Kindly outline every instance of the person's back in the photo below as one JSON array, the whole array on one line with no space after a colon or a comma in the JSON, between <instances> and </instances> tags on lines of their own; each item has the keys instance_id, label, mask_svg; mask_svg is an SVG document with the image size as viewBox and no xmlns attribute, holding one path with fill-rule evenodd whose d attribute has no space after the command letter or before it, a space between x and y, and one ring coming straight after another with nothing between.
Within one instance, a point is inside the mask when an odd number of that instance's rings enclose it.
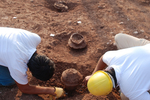
<instances>
[{"instance_id":1,"label":"person's back","mask_svg":"<svg viewBox=\"0 0 150 100\"><path fill-rule=\"evenodd\" d=\"M26 77L27 77L26 73L27 69L27 65L28 61L34 53L36 50L37 45L39 44L41 40L39 36L38 35L25 30L21 29L12 28L0 27L0 65L7 67L8 67L9 70L11 75L18 83L22 84L26 84L28 82ZM21 76L18 76L19 75ZM21 80L22 79L24 80Z\"/></svg>"},{"instance_id":2,"label":"person's back","mask_svg":"<svg viewBox=\"0 0 150 100\"><path fill-rule=\"evenodd\" d=\"M41 39L37 34L21 29L12 28L0 27L0 86L9 86L16 83L20 91L27 94L49 94L57 97L58 98L64 95L64 91L62 88L56 87L47 87L31 85L28 83L27 72L28 67L34 77L41 80L42 81L46 81L50 79L53 75L55 70L55 66L54 62L47 57L48 56L38 54L36 50L36 48L40 42L42 40ZM60 90L61 92L62 95L60 95Z\"/></svg>"},{"instance_id":3,"label":"person's back","mask_svg":"<svg viewBox=\"0 0 150 100\"><path fill-rule=\"evenodd\" d=\"M120 89L121 89L120 94L122 100L150 100L150 82L149 78L150 74L149 69L150 71L150 41L147 40L142 38L137 38L133 36L131 36L127 34L120 33L115 35L115 41L116 47L120 50L109 51L105 53L105 54L101 56L92 74L85 77L84 81L85 83L89 82L90 85L92 81L96 82L98 81L103 83L99 84L95 84L95 86L91 88L91 86L88 86L88 89L95 89L95 88L103 86L102 84L105 82L109 83L109 87L117 88L116 87L116 85L119 85ZM108 75L104 75L101 78L102 74L97 77L96 78L94 74L99 71L101 70L105 70L103 71L111 77L105 77ZM112 92L108 89L104 91L106 92L104 93L108 93ZM102 88L97 91L103 92ZM95 95L93 91L91 92ZM110 80L111 78L111 82Z\"/></svg>"},{"instance_id":4,"label":"person's back","mask_svg":"<svg viewBox=\"0 0 150 100\"><path fill-rule=\"evenodd\" d=\"M149 93L147 92L150 88L150 79L149 81L150 71L149 73L150 67L149 68L150 64L150 44L143 46L139 46L120 50L107 52L103 57L104 62L110 66L108 67L113 67L115 70L116 75L118 84L119 84L121 91L128 97L132 100L149 100L150 98Z\"/></svg>"}]
</instances>

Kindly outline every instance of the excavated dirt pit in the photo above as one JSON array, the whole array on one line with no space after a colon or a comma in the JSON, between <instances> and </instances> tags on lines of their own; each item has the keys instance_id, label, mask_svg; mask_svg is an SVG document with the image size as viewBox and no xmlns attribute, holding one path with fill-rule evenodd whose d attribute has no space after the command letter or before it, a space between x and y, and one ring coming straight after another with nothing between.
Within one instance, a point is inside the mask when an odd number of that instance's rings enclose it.
<instances>
[{"instance_id":1,"label":"excavated dirt pit","mask_svg":"<svg viewBox=\"0 0 150 100\"><path fill-rule=\"evenodd\" d=\"M59 0L0 0L0 27L6 27L19 28L27 30L33 32L37 34L41 37L41 42L37 48L37 53L44 54L54 61L56 65L56 71L54 75L51 79L46 82L43 82L32 77L31 73L28 72L30 84L36 85L64 87L64 86L61 82L61 76L63 71L69 68L73 68L79 71L84 77L91 74L95 67L99 58L107 51L112 50L118 49L113 45L114 41L114 36L119 33L123 33L132 35L136 37L143 38L150 40L150 17L149 19L150 11L150 4L149 0L63 0L68 8L67 11L59 11L54 7L54 3ZM82 82L74 91L66 91L66 96L58 100L120 100L119 93L117 89L112 91L109 95L105 96L97 97L90 94L85 85L84 87ZM49 95L42 94L40 95L32 95L22 94L19 90L16 85L9 87L0 87L0 100L49 100ZM73 33L79 33L83 35L85 40L87 44L87 47L81 50L77 50L71 49L68 45L68 40Z\"/></svg>"}]
</instances>

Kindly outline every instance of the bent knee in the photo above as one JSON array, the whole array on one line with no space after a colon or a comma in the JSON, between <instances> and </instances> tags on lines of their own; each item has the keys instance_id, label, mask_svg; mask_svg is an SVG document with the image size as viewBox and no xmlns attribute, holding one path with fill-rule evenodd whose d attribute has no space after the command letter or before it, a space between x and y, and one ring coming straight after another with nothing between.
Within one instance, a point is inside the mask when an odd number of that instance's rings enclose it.
<instances>
[{"instance_id":1,"label":"bent knee","mask_svg":"<svg viewBox=\"0 0 150 100\"><path fill-rule=\"evenodd\" d=\"M121 33L119 33L115 35L115 42L117 42L121 40L122 42L122 38L123 39L125 34Z\"/></svg>"}]
</instances>

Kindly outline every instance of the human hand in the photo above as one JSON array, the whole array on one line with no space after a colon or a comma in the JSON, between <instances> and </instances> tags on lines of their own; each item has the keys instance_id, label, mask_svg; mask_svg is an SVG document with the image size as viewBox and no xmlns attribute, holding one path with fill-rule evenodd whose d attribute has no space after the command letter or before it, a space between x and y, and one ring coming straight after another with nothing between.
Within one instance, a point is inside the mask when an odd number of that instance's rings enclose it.
<instances>
[{"instance_id":1,"label":"human hand","mask_svg":"<svg viewBox=\"0 0 150 100\"><path fill-rule=\"evenodd\" d=\"M86 86L89 79L90 79L92 75L89 75L88 77L87 75L83 81Z\"/></svg>"},{"instance_id":2,"label":"human hand","mask_svg":"<svg viewBox=\"0 0 150 100\"><path fill-rule=\"evenodd\" d=\"M64 96L65 92L63 89L63 88L58 87L54 87L56 88L55 94L57 95L54 97L59 98L61 97Z\"/></svg>"},{"instance_id":3,"label":"human hand","mask_svg":"<svg viewBox=\"0 0 150 100\"><path fill-rule=\"evenodd\" d=\"M55 88L55 93L54 91L55 96L53 95L51 95L49 96L50 100L56 100L56 99L61 97L64 96L65 92L63 89L64 88L56 87Z\"/></svg>"}]
</instances>

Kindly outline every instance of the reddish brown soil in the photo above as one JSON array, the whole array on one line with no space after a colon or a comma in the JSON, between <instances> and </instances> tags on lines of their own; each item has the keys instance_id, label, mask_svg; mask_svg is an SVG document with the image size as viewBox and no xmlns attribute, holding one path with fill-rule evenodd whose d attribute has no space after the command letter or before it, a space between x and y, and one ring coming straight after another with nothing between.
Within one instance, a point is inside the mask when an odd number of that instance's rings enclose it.
<instances>
[{"instance_id":1,"label":"reddish brown soil","mask_svg":"<svg viewBox=\"0 0 150 100\"><path fill-rule=\"evenodd\" d=\"M67 12L60 12L56 10L53 5L57 0L0 0L0 27L9 27L26 29L26 30L34 32L41 36L42 40L41 44L37 48L38 53L47 55L51 59L55 62L56 66L56 71L53 77L48 82L43 82L32 77L30 72L28 71L29 78L30 84L36 85L64 87L60 79L61 75L63 71L69 68L73 68L77 70L84 76L91 74L96 65L98 60L106 51L111 50L115 50L116 48L113 44L115 34L122 32L128 34L130 34L137 37L149 39L150 35L150 17L150 0L64 0L69 8ZM119 94L117 90L113 90L108 96L95 97L88 92L86 87L83 86L82 82L74 91L70 92L66 91L66 96L58 100L120 100ZM16 85L9 87L0 87L0 100L48 100L49 95L32 95L22 94L18 89ZM69 38L71 34L76 32L83 35L87 44L87 48L80 50L74 50L69 48L67 44ZM55 36L50 36L50 34L55 34ZM81 23L77 22L81 21Z\"/></svg>"}]
</instances>

